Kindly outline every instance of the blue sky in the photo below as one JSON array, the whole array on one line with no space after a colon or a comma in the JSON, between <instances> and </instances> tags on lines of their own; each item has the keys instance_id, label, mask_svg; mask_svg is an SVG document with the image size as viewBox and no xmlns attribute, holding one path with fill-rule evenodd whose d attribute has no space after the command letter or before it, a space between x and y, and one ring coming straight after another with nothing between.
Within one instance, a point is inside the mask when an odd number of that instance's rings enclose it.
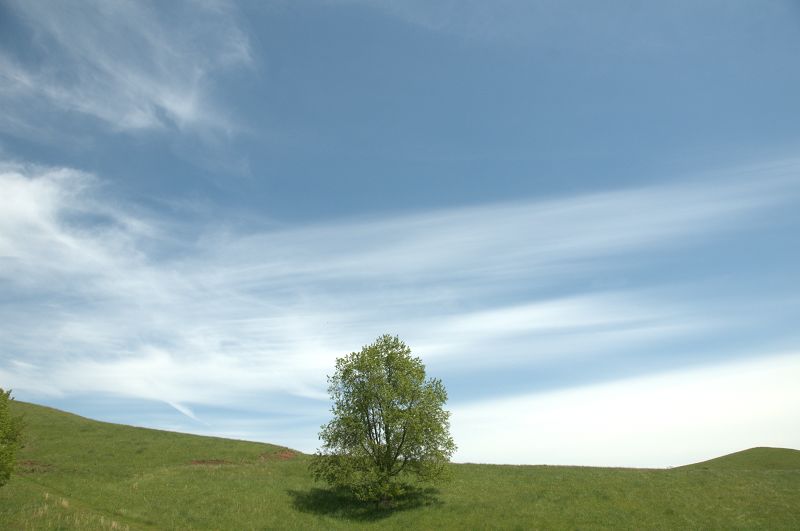
<instances>
[{"instance_id":1,"label":"blue sky","mask_svg":"<svg viewBox=\"0 0 800 531\"><path fill-rule=\"evenodd\" d=\"M399 334L447 386L459 461L646 466L676 465L758 445L800 447L800 268L800 67L800 6L795 2L521 2L320 0L291 2L3 2L0 12L0 383L20 398L115 422L273 442L312 452L328 410L325 379L336 359L386 332Z\"/></svg>"}]
</instances>

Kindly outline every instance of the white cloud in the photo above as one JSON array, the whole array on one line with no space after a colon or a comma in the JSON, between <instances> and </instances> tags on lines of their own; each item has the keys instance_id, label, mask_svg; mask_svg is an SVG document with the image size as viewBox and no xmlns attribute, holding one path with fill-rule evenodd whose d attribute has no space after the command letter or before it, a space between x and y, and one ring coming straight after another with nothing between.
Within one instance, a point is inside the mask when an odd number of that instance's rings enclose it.
<instances>
[{"instance_id":1,"label":"white cloud","mask_svg":"<svg viewBox=\"0 0 800 531\"><path fill-rule=\"evenodd\" d=\"M609 356L622 350L664 343L667 339L706 332L718 323L698 318L692 302L679 301L657 288L575 292L568 287L589 270L620 266L621 258L697 244L715 232L733 229L796 192L787 166L761 167L735 177L550 200L499 204L252 233L232 228L217 230L218 216L181 225L114 201L98 179L75 170L7 165L0 167L0 293L0 332L5 350L0 356L0 378L8 388L55 396L96 392L166 402L191 416L198 405L257 403L264 392L324 399L325 378L337 356L356 349L382 332L397 332L438 369L481 370L499 365L522 366L547 357L567 363L586 356ZM550 296L517 294L519 287L554 290Z\"/></svg>"},{"instance_id":2,"label":"white cloud","mask_svg":"<svg viewBox=\"0 0 800 531\"><path fill-rule=\"evenodd\" d=\"M800 448L800 424L796 415L800 408L800 354L794 353L714 365L559 391L519 396L470 404L456 404L452 409L452 432L459 445L456 461L519 464L559 464L595 466L662 467L683 465L756 446Z\"/></svg>"},{"instance_id":3,"label":"white cloud","mask_svg":"<svg viewBox=\"0 0 800 531\"><path fill-rule=\"evenodd\" d=\"M0 77L3 81L0 96L7 125L16 127L20 113L46 112L43 101L59 111L74 112L94 117L116 130L136 130L169 127L199 131L231 132L235 125L218 105L210 91L210 79L227 69L249 64L251 60L247 37L238 25L234 11L226 2L153 3L104 1L47 3L18 1L9 6L31 29L40 59L22 61L6 53L0 54Z\"/></svg>"},{"instance_id":4,"label":"white cloud","mask_svg":"<svg viewBox=\"0 0 800 531\"><path fill-rule=\"evenodd\" d=\"M547 300L442 316L433 322L417 323L413 335L419 338L418 346L437 364L457 364L462 369L478 370L488 365L496 369L553 361L576 363L577 358L605 357L610 353L672 342L689 337L706 334L720 326L719 322L706 316L697 316L689 304L675 305L666 294L639 289L626 292L599 292L577 296L560 296Z\"/></svg>"}]
</instances>

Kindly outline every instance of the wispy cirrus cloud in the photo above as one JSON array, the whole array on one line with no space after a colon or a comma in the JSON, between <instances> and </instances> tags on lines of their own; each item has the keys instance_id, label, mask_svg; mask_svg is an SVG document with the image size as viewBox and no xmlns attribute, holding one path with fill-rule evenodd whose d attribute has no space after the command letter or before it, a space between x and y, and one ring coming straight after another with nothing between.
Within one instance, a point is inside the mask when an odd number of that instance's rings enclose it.
<instances>
[{"instance_id":1,"label":"wispy cirrus cloud","mask_svg":"<svg viewBox=\"0 0 800 531\"><path fill-rule=\"evenodd\" d=\"M25 53L8 49L0 51L0 104L4 117L0 123L10 134L26 134L19 124L48 120L48 113L56 112L91 116L115 131L130 131L170 128L227 134L237 128L213 93L212 79L229 69L250 65L251 59L248 38L238 23L234 7L224 1L171 3L111 2L102 1L45 3L20 1L8 3L7 9L25 23L28 46Z\"/></svg>"},{"instance_id":2,"label":"wispy cirrus cloud","mask_svg":"<svg viewBox=\"0 0 800 531\"><path fill-rule=\"evenodd\" d=\"M798 195L797 163L791 162L719 174L692 182L562 198L449 209L383 218L358 219L251 233L231 225L220 229L218 211L186 224L116 203L99 178L69 169L6 164L0 170L0 331L3 341L0 377L7 385L28 393L60 395L94 392L165 402L193 418L194 406L257 404L264 393L324 400L324 378L336 358L386 331L399 333L444 377L448 371L479 371L505 366L513 371L544 359L572 365L589 356L612 357L710 331L721 324L697 311L698 301L682 300L653 285L591 290L580 282L590 270L634 268L627 261L643 262L676 249L700 245L712 237L751 223L765 211Z\"/></svg>"}]
</instances>

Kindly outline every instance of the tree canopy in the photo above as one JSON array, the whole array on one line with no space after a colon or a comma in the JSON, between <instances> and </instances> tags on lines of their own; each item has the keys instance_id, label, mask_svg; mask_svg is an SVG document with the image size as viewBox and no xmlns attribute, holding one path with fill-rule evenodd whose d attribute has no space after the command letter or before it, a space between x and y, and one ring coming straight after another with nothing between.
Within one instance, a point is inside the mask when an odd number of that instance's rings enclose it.
<instances>
[{"instance_id":1,"label":"tree canopy","mask_svg":"<svg viewBox=\"0 0 800 531\"><path fill-rule=\"evenodd\" d=\"M433 482L444 478L447 464L456 447L449 433L449 412L443 409L448 396L441 380L433 378L426 379L425 368L421 360L412 356L410 348L396 336L382 335L374 343L337 360L335 374L328 377L330 395L333 402L333 419L323 426L319 435L323 444L312 463L312 471L316 479L327 481L330 485L348 489L362 500L389 500L403 493L412 482Z\"/></svg>"},{"instance_id":2,"label":"tree canopy","mask_svg":"<svg viewBox=\"0 0 800 531\"><path fill-rule=\"evenodd\" d=\"M0 387L0 487L9 481L15 462L16 452L20 446L21 440L22 421L20 417L12 415L10 409L11 391L5 391Z\"/></svg>"}]
</instances>

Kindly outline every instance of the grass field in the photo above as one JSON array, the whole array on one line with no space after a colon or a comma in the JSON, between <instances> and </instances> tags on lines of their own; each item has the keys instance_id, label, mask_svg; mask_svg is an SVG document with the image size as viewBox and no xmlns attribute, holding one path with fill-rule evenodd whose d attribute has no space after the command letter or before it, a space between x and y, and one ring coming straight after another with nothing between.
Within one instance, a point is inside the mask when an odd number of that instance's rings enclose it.
<instances>
[{"instance_id":1,"label":"grass field","mask_svg":"<svg viewBox=\"0 0 800 531\"><path fill-rule=\"evenodd\" d=\"M308 457L285 448L264 444L179 434L97 422L41 406L14 401L14 412L24 414L27 426L26 445L18 457L17 473L0 491L0 529L343 529L356 527L411 529L461 528L466 529L591 529L596 528L659 529L800 529L800 451L760 447L694 465L667 470L540 466L453 465L453 480L436 491L419 494L391 510L355 503L314 485L307 471Z\"/></svg>"}]
</instances>

